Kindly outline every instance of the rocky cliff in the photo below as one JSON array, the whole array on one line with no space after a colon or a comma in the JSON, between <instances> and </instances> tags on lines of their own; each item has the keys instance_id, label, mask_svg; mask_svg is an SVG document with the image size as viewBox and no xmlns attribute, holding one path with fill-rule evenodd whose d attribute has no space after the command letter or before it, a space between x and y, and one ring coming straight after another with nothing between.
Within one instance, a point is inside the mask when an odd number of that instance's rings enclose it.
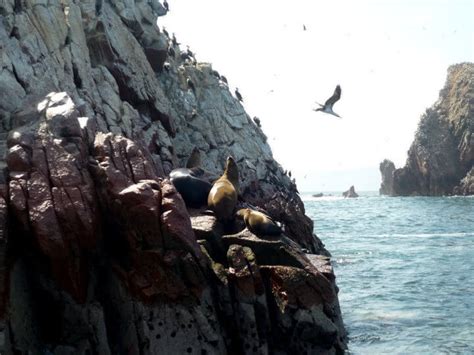
<instances>
[{"instance_id":1,"label":"rocky cliff","mask_svg":"<svg viewBox=\"0 0 474 355\"><path fill-rule=\"evenodd\" d=\"M427 109L421 118L414 140L408 152L408 157L405 167L392 171L381 166L382 178L382 185L381 190L386 191L391 195L429 195L474 194L474 63L462 63L449 67L445 86L440 92L439 99L431 108Z\"/></svg>"},{"instance_id":2,"label":"rocky cliff","mask_svg":"<svg viewBox=\"0 0 474 355\"><path fill-rule=\"evenodd\" d=\"M2 353L104 354L111 353L149 354L164 353L336 353L344 350L346 339L337 298L337 288L327 251L314 233L295 186L274 159L262 129L251 120L240 103L231 95L225 81L210 64L197 62L157 26L156 19L167 11L158 1L52 0L8 0L0 2L0 161L2 172L0 176L0 345ZM259 238L245 230L235 234L225 233L216 219L200 210L189 210L166 176L174 168L182 166L195 146L203 153L203 167L210 175L219 176L228 155L232 155L239 165L241 202L259 207L286 226L284 235L270 240Z\"/></svg>"}]
</instances>

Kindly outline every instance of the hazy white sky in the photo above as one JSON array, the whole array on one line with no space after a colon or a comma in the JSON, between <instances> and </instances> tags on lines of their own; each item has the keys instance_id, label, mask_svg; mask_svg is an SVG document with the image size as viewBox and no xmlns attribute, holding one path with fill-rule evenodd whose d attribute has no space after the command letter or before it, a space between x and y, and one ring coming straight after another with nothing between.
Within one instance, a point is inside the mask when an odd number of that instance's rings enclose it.
<instances>
[{"instance_id":1,"label":"hazy white sky","mask_svg":"<svg viewBox=\"0 0 474 355\"><path fill-rule=\"evenodd\" d=\"M244 106L251 117L259 116L276 160L285 168L292 171L300 191L341 191L353 184L357 190L378 190L380 182L379 164L385 157L393 160L398 168L403 165L421 114L435 102L444 83L448 66L455 63L474 60L474 0L337 0L327 1L305 0L169 0L170 12L158 21L159 26L165 25L169 33L174 32L184 48L189 44L199 61L211 62L214 68L227 77L232 93L237 86L244 98ZM343 119L312 111L316 101L323 103L333 92L338 83L342 88L342 98L333 108Z\"/></svg>"}]
</instances>

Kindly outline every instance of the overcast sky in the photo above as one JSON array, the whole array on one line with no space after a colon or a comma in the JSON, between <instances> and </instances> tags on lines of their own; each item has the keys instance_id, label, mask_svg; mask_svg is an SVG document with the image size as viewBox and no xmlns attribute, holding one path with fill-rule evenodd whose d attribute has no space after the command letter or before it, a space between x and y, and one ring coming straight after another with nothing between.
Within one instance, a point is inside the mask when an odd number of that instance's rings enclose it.
<instances>
[{"instance_id":1,"label":"overcast sky","mask_svg":"<svg viewBox=\"0 0 474 355\"><path fill-rule=\"evenodd\" d=\"M227 77L232 91L237 86L244 98L244 106L251 117L259 117L276 159L284 168L292 171L300 191L342 191L353 185L359 190L378 190L380 183L379 163L385 158L391 159L399 167L403 166L421 114L436 101L445 80L448 66L455 63L474 60L474 0L341 0L337 1L295 0L168 0L170 11L167 16L159 18L158 26L165 25L170 33L174 32L184 48L189 45L199 61L211 62L214 68ZM338 83L342 88L342 98L333 108L343 119L312 111L316 101L323 103L333 92Z\"/></svg>"}]
</instances>

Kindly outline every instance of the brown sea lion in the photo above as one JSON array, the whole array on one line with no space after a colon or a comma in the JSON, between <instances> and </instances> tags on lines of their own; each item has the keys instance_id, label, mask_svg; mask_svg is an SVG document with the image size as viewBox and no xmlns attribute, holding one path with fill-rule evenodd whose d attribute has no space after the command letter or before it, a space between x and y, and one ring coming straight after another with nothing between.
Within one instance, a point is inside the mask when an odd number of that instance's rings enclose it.
<instances>
[{"instance_id":1,"label":"brown sea lion","mask_svg":"<svg viewBox=\"0 0 474 355\"><path fill-rule=\"evenodd\" d=\"M190 169L195 168L200 168L201 164L201 156L199 148L195 147L194 147L189 158L188 159L186 164L186 168Z\"/></svg>"},{"instance_id":2,"label":"brown sea lion","mask_svg":"<svg viewBox=\"0 0 474 355\"><path fill-rule=\"evenodd\" d=\"M210 183L203 178L203 171L200 167L201 163L200 150L195 146L186 164L186 168L180 168L172 170L169 175L171 181L184 200L187 206L197 208L201 206L206 205L208 196L212 186Z\"/></svg>"},{"instance_id":3,"label":"brown sea lion","mask_svg":"<svg viewBox=\"0 0 474 355\"><path fill-rule=\"evenodd\" d=\"M239 181L239 176L238 167L233 158L229 156L226 162L226 167L221 177L215 181L208 196L208 206L216 215L217 219L225 222L231 220L238 199Z\"/></svg>"},{"instance_id":4,"label":"brown sea lion","mask_svg":"<svg viewBox=\"0 0 474 355\"><path fill-rule=\"evenodd\" d=\"M237 213L237 216L242 217L244 221L246 226L249 230L249 231L258 236L273 236L280 235L282 232L281 228L274 222L272 218L261 212L249 208L240 209Z\"/></svg>"}]
</instances>

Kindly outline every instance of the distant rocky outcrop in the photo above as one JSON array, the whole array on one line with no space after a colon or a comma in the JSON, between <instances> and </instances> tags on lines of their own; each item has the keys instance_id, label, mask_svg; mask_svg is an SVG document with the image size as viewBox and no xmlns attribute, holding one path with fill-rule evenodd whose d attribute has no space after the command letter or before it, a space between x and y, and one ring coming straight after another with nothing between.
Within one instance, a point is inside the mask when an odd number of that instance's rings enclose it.
<instances>
[{"instance_id":1,"label":"distant rocky outcrop","mask_svg":"<svg viewBox=\"0 0 474 355\"><path fill-rule=\"evenodd\" d=\"M382 163L381 161L379 168L382 176L382 182L379 190L379 194L384 195L393 195L393 174L395 170L395 166L393 162L389 160L385 159Z\"/></svg>"},{"instance_id":2,"label":"distant rocky outcrop","mask_svg":"<svg viewBox=\"0 0 474 355\"><path fill-rule=\"evenodd\" d=\"M360 196L355 192L355 190L354 186L352 186L346 191L342 193L343 197L348 198L355 198Z\"/></svg>"},{"instance_id":3,"label":"distant rocky outcrop","mask_svg":"<svg viewBox=\"0 0 474 355\"><path fill-rule=\"evenodd\" d=\"M344 350L346 337L337 298L337 289L328 251L313 233L313 226L296 191L296 187L274 159L262 129L255 124L210 64L196 62L157 27L156 19L167 11L158 1L59 0L39 1L5 0L0 5L0 353L88 354L283 353L336 353ZM275 240L263 240L247 232L224 233L221 225L202 211L188 209L167 176L173 168L183 167L194 146L203 153L202 168L211 175L220 176L227 156L232 155L240 168L240 202L260 208L284 225L284 236Z\"/></svg>"},{"instance_id":4,"label":"distant rocky outcrop","mask_svg":"<svg viewBox=\"0 0 474 355\"><path fill-rule=\"evenodd\" d=\"M462 63L454 65L449 68L446 83L440 94L438 101L422 115L414 140L408 152L408 157L405 167L393 171L393 189L390 194L403 196L416 195L433 195L472 194L472 172L474 161L474 63Z\"/></svg>"}]
</instances>

